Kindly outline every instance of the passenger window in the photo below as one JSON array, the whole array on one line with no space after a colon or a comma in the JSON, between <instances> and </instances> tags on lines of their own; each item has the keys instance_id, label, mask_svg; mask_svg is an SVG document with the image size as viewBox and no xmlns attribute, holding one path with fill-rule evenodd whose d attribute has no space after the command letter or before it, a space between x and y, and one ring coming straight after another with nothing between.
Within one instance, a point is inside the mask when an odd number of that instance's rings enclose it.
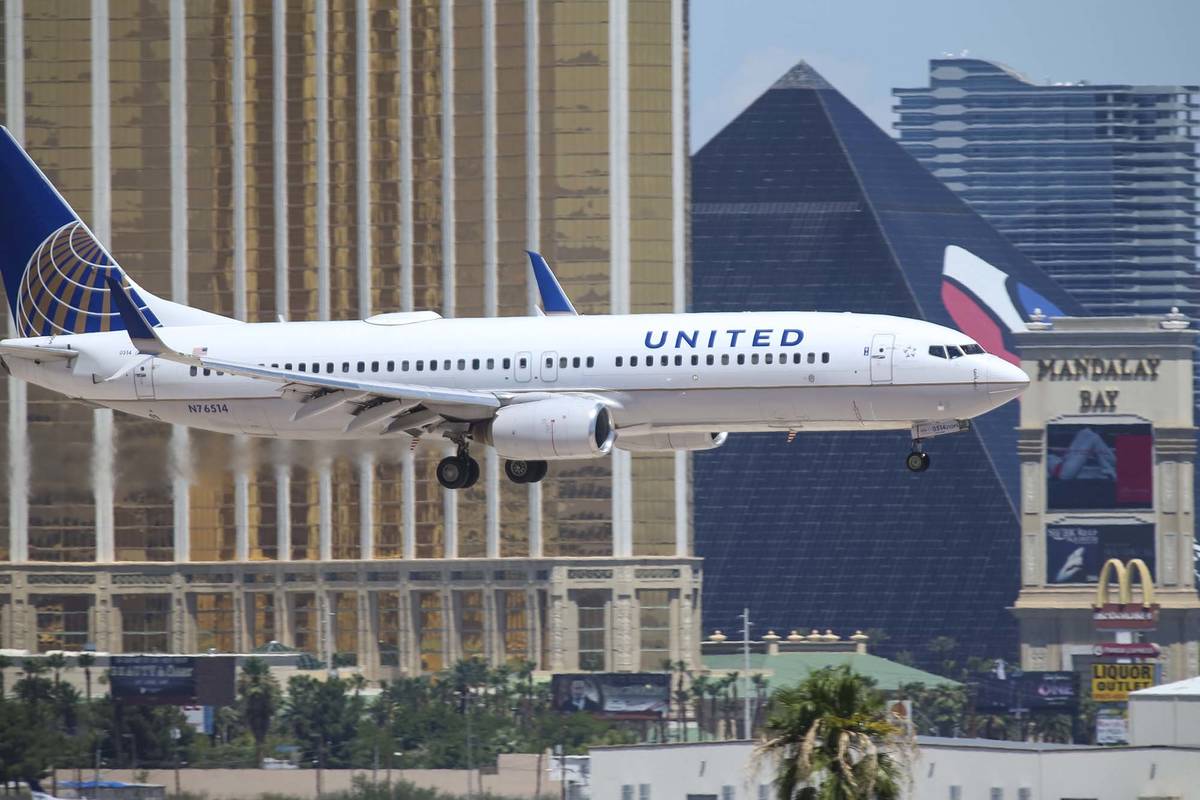
<instances>
[{"instance_id":1,"label":"passenger window","mask_svg":"<svg viewBox=\"0 0 1200 800\"><path fill-rule=\"evenodd\" d=\"M342 365L342 372L344 373L349 372L350 366L349 362L343 362Z\"/></svg>"},{"instance_id":2,"label":"passenger window","mask_svg":"<svg viewBox=\"0 0 1200 800\"><path fill-rule=\"evenodd\" d=\"M823 352L821 356L821 364L828 364L830 360L830 354L827 352Z\"/></svg>"},{"instance_id":3,"label":"passenger window","mask_svg":"<svg viewBox=\"0 0 1200 800\"><path fill-rule=\"evenodd\" d=\"M809 352L807 355L807 364L815 364L815 353Z\"/></svg>"},{"instance_id":4,"label":"passenger window","mask_svg":"<svg viewBox=\"0 0 1200 800\"><path fill-rule=\"evenodd\" d=\"M507 358L502 359L502 368L507 371L511 366L511 359ZM522 367L523 365L523 359L522 361Z\"/></svg>"},{"instance_id":5,"label":"passenger window","mask_svg":"<svg viewBox=\"0 0 1200 800\"><path fill-rule=\"evenodd\" d=\"M197 376L198 370L199 369L195 366L191 366L189 370L190 376L193 377Z\"/></svg>"},{"instance_id":6,"label":"passenger window","mask_svg":"<svg viewBox=\"0 0 1200 800\"><path fill-rule=\"evenodd\" d=\"M405 372L409 371L410 361L405 360L401 362L401 371Z\"/></svg>"},{"instance_id":7,"label":"passenger window","mask_svg":"<svg viewBox=\"0 0 1200 800\"><path fill-rule=\"evenodd\" d=\"M424 370L424 364L423 360L416 360L416 371L420 372Z\"/></svg>"},{"instance_id":8,"label":"passenger window","mask_svg":"<svg viewBox=\"0 0 1200 800\"><path fill-rule=\"evenodd\" d=\"M618 367L622 367L623 365L623 357L619 356L615 357L615 366Z\"/></svg>"},{"instance_id":9,"label":"passenger window","mask_svg":"<svg viewBox=\"0 0 1200 800\"><path fill-rule=\"evenodd\" d=\"M326 367L326 373L334 373L334 362L327 362Z\"/></svg>"},{"instance_id":10,"label":"passenger window","mask_svg":"<svg viewBox=\"0 0 1200 800\"><path fill-rule=\"evenodd\" d=\"M488 358L486 361L486 370L493 370L495 365L494 358Z\"/></svg>"},{"instance_id":11,"label":"passenger window","mask_svg":"<svg viewBox=\"0 0 1200 800\"><path fill-rule=\"evenodd\" d=\"M792 354L792 362L795 364L800 364L802 360L802 354L797 352Z\"/></svg>"},{"instance_id":12,"label":"passenger window","mask_svg":"<svg viewBox=\"0 0 1200 800\"><path fill-rule=\"evenodd\" d=\"M459 371L465 371L466 367L466 359L458 359L457 367Z\"/></svg>"},{"instance_id":13,"label":"passenger window","mask_svg":"<svg viewBox=\"0 0 1200 800\"><path fill-rule=\"evenodd\" d=\"M211 375L211 372L209 368L204 368L203 371L203 376L207 376L206 377Z\"/></svg>"},{"instance_id":14,"label":"passenger window","mask_svg":"<svg viewBox=\"0 0 1200 800\"><path fill-rule=\"evenodd\" d=\"M767 352L764 356L764 364L773 364L773 354Z\"/></svg>"},{"instance_id":15,"label":"passenger window","mask_svg":"<svg viewBox=\"0 0 1200 800\"><path fill-rule=\"evenodd\" d=\"M271 367L277 369L279 368L279 364L277 363L273 363L272 362Z\"/></svg>"},{"instance_id":16,"label":"passenger window","mask_svg":"<svg viewBox=\"0 0 1200 800\"><path fill-rule=\"evenodd\" d=\"M293 367L292 363L288 362L289 363L285 363L284 368L289 371L293 369Z\"/></svg>"},{"instance_id":17,"label":"passenger window","mask_svg":"<svg viewBox=\"0 0 1200 800\"><path fill-rule=\"evenodd\" d=\"M365 362L357 362L357 371L360 373L365 371Z\"/></svg>"},{"instance_id":18,"label":"passenger window","mask_svg":"<svg viewBox=\"0 0 1200 800\"><path fill-rule=\"evenodd\" d=\"M572 366L575 368L579 368L581 365L581 357L574 357L572 360Z\"/></svg>"},{"instance_id":19,"label":"passenger window","mask_svg":"<svg viewBox=\"0 0 1200 800\"><path fill-rule=\"evenodd\" d=\"M660 357L660 366L667 366L669 363L669 357L665 355Z\"/></svg>"},{"instance_id":20,"label":"passenger window","mask_svg":"<svg viewBox=\"0 0 1200 800\"><path fill-rule=\"evenodd\" d=\"M721 365L727 365L730 363L729 354L722 354L721 359Z\"/></svg>"},{"instance_id":21,"label":"passenger window","mask_svg":"<svg viewBox=\"0 0 1200 800\"><path fill-rule=\"evenodd\" d=\"M443 361L443 369L447 371L451 370L451 360L447 359Z\"/></svg>"},{"instance_id":22,"label":"passenger window","mask_svg":"<svg viewBox=\"0 0 1200 800\"><path fill-rule=\"evenodd\" d=\"M480 359L476 358L472 360L472 369L478 371L480 368L480 363L481 365Z\"/></svg>"},{"instance_id":23,"label":"passenger window","mask_svg":"<svg viewBox=\"0 0 1200 800\"><path fill-rule=\"evenodd\" d=\"M946 347L947 352L949 359L954 359L962 356L963 354L961 350L956 346L951 345Z\"/></svg>"},{"instance_id":24,"label":"passenger window","mask_svg":"<svg viewBox=\"0 0 1200 800\"><path fill-rule=\"evenodd\" d=\"M935 357L945 359L946 355L944 346L929 346L929 354Z\"/></svg>"},{"instance_id":25,"label":"passenger window","mask_svg":"<svg viewBox=\"0 0 1200 800\"><path fill-rule=\"evenodd\" d=\"M630 366L634 367L638 366L639 362L639 357L635 355L630 358Z\"/></svg>"},{"instance_id":26,"label":"passenger window","mask_svg":"<svg viewBox=\"0 0 1200 800\"><path fill-rule=\"evenodd\" d=\"M371 364L371 372L377 373L379 370L379 362L374 360Z\"/></svg>"},{"instance_id":27,"label":"passenger window","mask_svg":"<svg viewBox=\"0 0 1200 800\"><path fill-rule=\"evenodd\" d=\"M306 364L302 363L302 362L298 364L298 370L301 372L305 372L307 371L306 366Z\"/></svg>"},{"instance_id":28,"label":"passenger window","mask_svg":"<svg viewBox=\"0 0 1200 800\"><path fill-rule=\"evenodd\" d=\"M780 353L778 363L781 365L786 365L788 360L786 353Z\"/></svg>"},{"instance_id":29,"label":"passenger window","mask_svg":"<svg viewBox=\"0 0 1200 800\"><path fill-rule=\"evenodd\" d=\"M560 357L559 364L559 369L564 369L567 367L568 361L567 357Z\"/></svg>"},{"instance_id":30,"label":"passenger window","mask_svg":"<svg viewBox=\"0 0 1200 800\"><path fill-rule=\"evenodd\" d=\"M675 366L681 366L682 364L682 356L677 354L674 358L674 362Z\"/></svg>"},{"instance_id":31,"label":"passenger window","mask_svg":"<svg viewBox=\"0 0 1200 800\"><path fill-rule=\"evenodd\" d=\"M388 361L386 365L386 370L390 373L395 371L395 361Z\"/></svg>"},{"instance_id":32,"label":"passenger window","mask_svg":"<svg viewBox=\"0 0 1200 800\"><path fill-rule=\"evenodd\" d=\"M758 352L751 355L751 364L755 364L755 365L759 363L759 356Z\"/></svg>"},{"instance_id":33,"label":"passenger window","mask_svg":"<svg viewBox=\"0 0 1200 800\"><path fill-rule=\"evenodd\" d=\"M647 356L645 362L647 367L654 367L654 360L653 356ZM665 356L664 358L664 364L665 362Z\"/></svg>"},{"instance_id":34,"label":"passenger window","mask_svg":"<svg viewBox=\"0 0 1200 800\"><path fill-rule=\"evenodd\" d=\"M429 363L429 371L437 371L438 367L438 363L435 359L431 359Z\"/></svg>"},{"instance_id":35,"label":"passenger window","mask_svg":"<svg viewBox=\"0 0 1200 800\"><path fill-rule=\"evenodd\" d=\"M737 364L741 365L745 365L745 354L737 354Z\"/></svg>"},{"instance_id":36,"label":"passenger window","mask_svg":"<svg viewBox=\"0 0 1200 800\"><path fill-rule=\"evenodd\" d=\"M313 362L311 366L311 372L316 373L320 373L320 364L317 362Z\"/></svg>"},{"instance_id":37,"label":"passenger window","mask_svg":"<svg viewBox=\"0 0 1200 800\"><path fill-rule=\"evenodd\" d=\"M699 356L694 354L691 357L691 365L696 367L699 363Z\"/></svg>"},{"instance_id":38,"label":"passenger window","mask_svg":"<svg viewBox=\"0 0 1200 800\"><path fill-rule=\"evenodd\" d=\"M714 366L715 356L709 353L706 357L706 366Z\"/></svg>"},{"instance_id":39,"label":"passenger window","mask_svg":"<svg viewBox=\"0 0 1200 800\"><path fill-rule=\"evenodd\" d=\"M591 356L586 357L586 367L590 368L594 367L595 359Z\"/></svg>"},{"instance_id":40,"label":"passenger window","mask_svg":"<svg viewBox=\"0 0 1200 800\"><path fill-rule=\"evenodd\" d=\"M216 373L217 376L223 376L225 372L217 370Z\"/></svg>"}]
</instances>

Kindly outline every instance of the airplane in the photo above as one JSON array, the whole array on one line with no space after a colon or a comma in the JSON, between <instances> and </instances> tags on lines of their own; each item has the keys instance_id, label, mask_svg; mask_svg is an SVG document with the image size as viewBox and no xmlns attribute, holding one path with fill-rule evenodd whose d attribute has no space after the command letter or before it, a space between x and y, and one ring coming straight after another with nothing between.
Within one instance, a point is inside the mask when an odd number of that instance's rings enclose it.
<instances>
[{"instance_id":1,"label":"airplane","mask_svg":"<svg viewBox=\"0 0 1200 800\"><path fill-rule=\"evenodd\" d=\"M244 322L159 298L135 283L6 130L0 129L0 173L9 201L0 216L0 269L17 337L0 340L0 359L11 375L75 399L163 422L232 434L299 440L397 440L397 444L452 443L455 452L439 461L436 474L443 487L463 490L478 481L480 470L470 448L493 446L513 483L542 481L551 461L607 457L615 448L635 452L701 451L721 446L730 433L827 431L910 430L913 446L904 463L914 473L928 469L927 439L968 429L969 420L1019 396L1030 381L1023 371L958 331L919 320L861 313L775 312L579 315L543 257L527 253L543 306L536 317L446 318L431 310L381 313L362 320Z\"/></svg>"}]
</instances>

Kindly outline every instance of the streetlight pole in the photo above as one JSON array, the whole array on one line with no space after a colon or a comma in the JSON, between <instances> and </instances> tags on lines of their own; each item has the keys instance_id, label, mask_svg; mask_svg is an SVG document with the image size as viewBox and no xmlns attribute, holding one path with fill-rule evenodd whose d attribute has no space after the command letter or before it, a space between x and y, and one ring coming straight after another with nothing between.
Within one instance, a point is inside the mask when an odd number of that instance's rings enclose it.
<instances>
[{"instance_id":1,"label":"streetlight pole","mask_svg":"<svg viewBox=\"0 0 1200 800\"><path fill-rule=\"evenodd\" d=\"M743 714L744 734L746 739L752 739L751 725L750 684L750 639L749 632L751 625L748 607L743 610L742 618L743 622L743 657L744 661L743 680L744 691L743 698Z\"/></svg>"}]
</instances>

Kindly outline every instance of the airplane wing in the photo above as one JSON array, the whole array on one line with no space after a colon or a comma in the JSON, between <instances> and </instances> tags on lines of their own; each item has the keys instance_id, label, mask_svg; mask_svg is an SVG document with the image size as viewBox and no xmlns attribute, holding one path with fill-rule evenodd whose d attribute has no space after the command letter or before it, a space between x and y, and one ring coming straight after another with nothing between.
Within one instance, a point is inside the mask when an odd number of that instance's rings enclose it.
<instances>
[{"instance_id":1,"label":"airplane wing","mask_svg":"<svg viewBox=\"0 0 1200 800\"><path fill-rule=\"evenodd\" d=\"M294 391L301 395L302 406L293 414L293 422L330 411L347 403L358 404L357 413L347 426L348 431L391 418L388 430L418 431L429 425L443 420L466 421L490 419L502 403L494 393L450 388L364 380L357 378L295 371L260 365L209 358L202 347L187 355L163 339L163 329L150 327L128 294L128 290L117 278L109 276L108 281L112 296L130 337L139 352L194 367L277 383L282 391Z\"/></svg>"}]
</instances>

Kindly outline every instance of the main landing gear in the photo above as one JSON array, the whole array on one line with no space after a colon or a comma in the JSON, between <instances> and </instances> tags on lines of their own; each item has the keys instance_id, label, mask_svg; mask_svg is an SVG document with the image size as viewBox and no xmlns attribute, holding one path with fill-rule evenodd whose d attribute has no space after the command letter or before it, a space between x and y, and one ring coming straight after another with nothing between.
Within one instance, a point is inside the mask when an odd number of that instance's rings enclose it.
<instances>
[{"instance_id":1,"label":"main landing gear","mask_svg":"<svg viewBox=\"0 0 1200 800\"><path fill-rule=\"evenodd\" d=\"M469 488L475 485L480 476L480 464L469 455L466 441L459 442L457 453L440 461L436 471L438 481L444 488L456 490ZM548 462L537 460L506 460L504 466L505 474L512 482L520 484L537 483L545 478L548 470Z\"/></svg>"},{"instance_id":2,"label":"main landing gear","mask_svg":"<svg viewBox=\"0 0 1200 800\"><path fill-rule=\"evenodd\" d=\"M544 479L548 470L548 462L541 460L506 460L504 466L505 474L512 482L520 484L537 483Z\"/></svg>"},{"instance_id":3,"label":"main landing gear","mask_svg":"<svg viewBox=\"0 0 1200 800\"><path fill-rule=\"evenodd\" d=\"M445 458L439 462L436 472L439 483L447 489L466 489L472 487L478 480L480 476L480 467L478 462L469 456L467 447L465 443L460 443L456 455Z\"/></svg>"}]
</instances>

